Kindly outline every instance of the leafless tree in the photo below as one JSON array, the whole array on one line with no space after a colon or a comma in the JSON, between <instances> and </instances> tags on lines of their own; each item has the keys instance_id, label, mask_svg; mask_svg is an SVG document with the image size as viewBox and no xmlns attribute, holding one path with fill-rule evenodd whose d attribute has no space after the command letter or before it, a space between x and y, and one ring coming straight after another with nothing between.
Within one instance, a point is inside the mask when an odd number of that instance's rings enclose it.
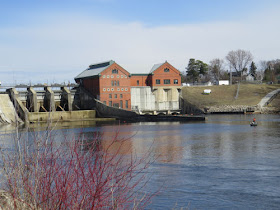
<instances>
[{"instance_id":1,"label":"leafless tree","mask_svg":"<svg viewBox=\"0 0 280 210\"><path fill-rule=\"evenodd\" d=\"M269 64L269 62L264 60L261 60L259 63L259 67L256 73L257 75L257 80L263 80L264 76L264 73L267 68L268 70Z\"/></svg>"},{"instance_id":2,"label":"leafless tree","mask_svg":"<svg viewBox=\"0 0 280 210\"><path fill-rule=\"evenodd\" d=\"M259 64L260 68L258 69L264 72L268 67L269 67L268 62L269 61L261 60Z\"/></svg>"},{"instance_id":3,"label":"leafless tree","mask_svg":"<svg viewBox=\"0 0 280 210\"><path fill-rule=\"evenodd\" d=\"M217 81L220 79L223 69L223 63L224 63L223 59L216 58L210 61L210 67L209 65L210 72L214 79Z\"/></svg>"},{"instance_id":4,"label":"leafless tree","mask_svg":"<svg viewBox=\"0 0 280 210\"><path fill-rule=\"evenodd\" d=\"M247 51L239 49L235 51L231 51L227 54L226 59L231 67L238 73L242 73L241 72L246 70L249 63L251 63L253 59L253 57L250 51Z\"/></svg>"}]
</instances>

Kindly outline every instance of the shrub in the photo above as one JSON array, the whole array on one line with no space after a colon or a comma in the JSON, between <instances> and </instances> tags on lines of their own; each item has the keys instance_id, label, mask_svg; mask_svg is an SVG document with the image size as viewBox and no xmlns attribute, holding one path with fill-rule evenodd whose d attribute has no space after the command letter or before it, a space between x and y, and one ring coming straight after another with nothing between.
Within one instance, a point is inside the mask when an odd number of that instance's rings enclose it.
<instances>
[{"instance_id":1,"label":"shrub","mask_svg":"<svg viewBox=\"0 0 280 210\"><path fill-rule=\"evenodd\" d=\"M105 139L102 134L96 133L89 138L85 138L82 132L77 136L70 139L66 139L60 141L54 140L54 132L49 130L42 133L35 133L27 138L19 137L15 137L15 148L14 152L7 153L2 151L3 173L4 184L3 188L2 201L5 197L6 208L21 209L98 209L107 208L111 209L144 208L148 203L153 195L141 193L143 188L146 184L147 180L143 172L150 165L151 161L149 157L150 151L141 158L138 158L131 153L129 155L119 154L125 149L129 139L122 139L118 137L118 131L112 139Z\"/></svg>"}]
</instances>

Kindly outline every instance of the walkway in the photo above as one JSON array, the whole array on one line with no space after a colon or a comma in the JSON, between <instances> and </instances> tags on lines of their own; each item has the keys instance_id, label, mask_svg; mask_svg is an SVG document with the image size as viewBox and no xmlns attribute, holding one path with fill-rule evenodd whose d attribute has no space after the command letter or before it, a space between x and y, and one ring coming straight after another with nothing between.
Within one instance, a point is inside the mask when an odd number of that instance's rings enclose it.
<instances>
[{"instance_id":1,"label":"walkway","mask_svg":"<svg viewBox=\"0 0 280 210\"><path fill-rule=\"evenodd\" d=\"M277 89L269 93L263 98L262 99L258 104L258 107L261 108L269 104L274 98L275 97L280 93L280 89Z\"/></svg>"}]
</instances>

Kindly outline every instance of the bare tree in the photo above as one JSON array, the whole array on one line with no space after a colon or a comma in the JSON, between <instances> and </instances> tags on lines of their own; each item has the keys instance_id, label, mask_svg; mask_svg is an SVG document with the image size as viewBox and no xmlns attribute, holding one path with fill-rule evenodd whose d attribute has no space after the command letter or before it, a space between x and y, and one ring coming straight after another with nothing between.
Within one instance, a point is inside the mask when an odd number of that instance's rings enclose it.
<instances>
[{"instance_id":1,"label":"bare tree","mask_svg":"<svg viewBox=\"0 0 280 210\"><path fill-rule=\"evenodd\" d=\"M257 80L261 80L259 81L263 80L264 76L264 73L267 68L268 70L269 65L268 61L262 60L259 62L259 67L256 73L257 79Z\"/></svg>"},{"instance_id":2,"label":"bare tree","mask_svg":"<svg viewBox=\"0 0 280 210\"><path fill-rule=\"evenodd\" d=\"M252 62L253 58L253 57L250 51L247 51L239 49L235 51L231 51L227 54L226 59L231 67L238 73L240 73L247 70L247 68L248 64Z\"/></svg>"},{"instance_id":3,"label":"bare tree","mask_svg":"<svg viewBox=\"0 0 280 210\"><path fill-rule=\"evenodd\" d=\"M223 69L223 65L224 61L221 59L217 58L210 61L210 67L209 65L210 72L214 79L214 80L218 81L221 77L221 76Z\"/></svg>"}]
</instances>

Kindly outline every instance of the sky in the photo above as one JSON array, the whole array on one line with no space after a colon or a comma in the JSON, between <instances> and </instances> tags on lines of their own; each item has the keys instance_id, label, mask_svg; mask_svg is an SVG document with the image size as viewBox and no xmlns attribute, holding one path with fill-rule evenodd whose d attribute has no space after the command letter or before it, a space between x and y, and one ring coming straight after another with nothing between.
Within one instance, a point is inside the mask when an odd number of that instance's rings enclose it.
<instances>
[{"instance_id":1,"label":"sky","mask_svg":"<svg viewBox=\"0 0 280 210\"><path fill-rule=\"evenodd\" d=\"M190 58L198 59L207 63L211 60L217 58L224 59L229 51L240 49L251 51L257 64L262 60L280 59L280 0L274 0L122 0L0 0L0 79L2 85L46 83L74 82L74 77L87 68L90 64L110 60L114 60L125 69L132 73L148 73L154 64L161 63L167 61L180 71L184 71Z\"/></svg>"}]
</instances>

